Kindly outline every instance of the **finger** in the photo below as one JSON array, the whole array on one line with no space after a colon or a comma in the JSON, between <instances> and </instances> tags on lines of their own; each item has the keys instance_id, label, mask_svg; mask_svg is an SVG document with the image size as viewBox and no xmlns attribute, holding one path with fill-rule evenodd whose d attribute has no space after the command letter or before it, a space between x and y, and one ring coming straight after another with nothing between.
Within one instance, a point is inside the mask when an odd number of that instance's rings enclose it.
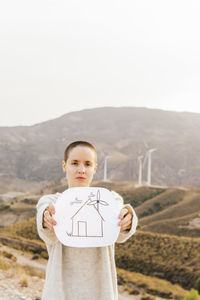
<instances>
[{"instance_id":1,"label":"finger","mask_svg":"<svg viewBox=\"0 0 200 300\"><path fill-rule=\"evenodd\" d=\"M123 231L127 229L130 229L132 224L132 223L133 222L129 221L127 222L121 226L121 231Z\"/></svg>"},{"instance_id":2,"label":"finger","mask_svg":"<svg viewBox=\"0 0 200 300\"><path fill-rule=\"evenodd\" d=\"M50 217L49 210L47 208L44 212L44 219Z\"/></svg>"},{"instance_id":3,"label":"finger","mask_svg":"<svg viewBox=\"0 0 200 300\"><path fill-rule=\"evenodd\" d=\"M49 205L48 209L51 216L54 214L55 214L55 208L52 202L49 204Z\"/></svg>"},{"instance_id":4,"label":"finger","mask_svg":"<svg viewBox=\"0 0 200 300\"><path fill-rule=\"evenodd\" d=\"M54 227L52 225L48 223L48 229L53 232L54 232Z\"/></svg>"},{"instance_id":5,"label":"finger","mask_svg":"<svg viewBox=\"0 0 200 300\"><path fill-rule=\"evenodd\" d=\"M43 222L42 220L43 227L46 227L46 224L45 224L48 219L49 213L47 209L48 208L46 208L43 214Z\"/></svg>"},{"instance_id":6,"label":"finger","mask_svg":"<svg viewBox=\"0 0 200 300\"><path fill-rule=\"evenodd\" d=\"M124 216L128 213L128 209L126 208L122 208L120 212L119 218L122 219L123 219Z\"/></svg>"},{"instance_id":7,"label":"finger","mask_svg":"<svg viewBox=\"0 0 200 300\"><path fill-rule=\"evenodd\" d=\"M120 232L122 232L126 230L130 230L131 226L131 225L127 226L123 226L120 228Z\"/></svg>"},{"instance_id":8,"label":"finger","mask_svg":"<svg viewBox=\"0 0 200 300\"><path fill-rule=\"evenodd\" d=\"M123 227L122 225L120 230L123 230L121 231L128 229L132 228L131 227L131 223L128 223L124 224Z\"/></svg>"},{"instance_id":9,"label":"finger","mask_svg":"<svg viewBox=\"0 0 200 300\"><path fill-rule=\"evenodd\" d=\"M130 222L132 220L132 216L130 213L124 217L119 223L120 227L122 224L122 226L128 222Z\"/></svg>"},{"instance_id":10,"label":"finger","mask_svg":"<svg viewBox=\"0 0 200 300\"><path fill-rule=\"evenodd\" d=\"M54 226L57 224L55 220L51 217L46 217L44 220L44 225L50 229L51 231L53 229L53 225Z\"/></svg>"},{"instance_id":11,"label":"finger","mask_svg":"<svg viewBox=\"0 0 200 300\"><path fill-rule=\"evenodd\" d=\"M45 222L49 222L52 226L55 226L57 223L53 217L52 217L48 214L46 214L44 218Z\"/></svg>"},{"instance_id":12,"label":"finger","mask_svg":"<svg viewBox=\"0 0 200 300\"><path fill-rule=\"evenodd\" d=\"M44 221L43 226L48 228L52 226L52 224L48 221L50 220L45 218Z\"/></svg>"},{"instance_id":13,"label":"finger","mask_svg":"<svg viewBox=\"0 0 200 300\"><path fill-rule=\"evenodd\" d=\"M44 213L44 221L46 222L50 222L53 226L57 224L53 217L52 218L48 210L47 209Z\"/></svg>"},{"instance_id":14,"label":"finger","mask_svg":"<svg viewBox=\"0 0 200 300\"><path fill-rule=\"evenodd\" d=\"M125 207L132 216L133 214L133 212L130 206L125 206Z\"/></svg>"},{"instance_id":15,"label":"finger","mask_svg":"<svg viewBox=\"0 0 200 300\"><path fill-rule=\"evenodd\" d=\"M51 219L51 223L54 227L57 223L53 217Z\"/></svg>"},{"instance_id":16,"label":"finger","mask_svg":"<svg viewBox=\"0 0 200 300\"><path fill-rule=\"evenodd\" d=\"M52 225L49 221L45 221L44 224L44 226L51 230L53 226Z\"/></svg>"}]
</instances>

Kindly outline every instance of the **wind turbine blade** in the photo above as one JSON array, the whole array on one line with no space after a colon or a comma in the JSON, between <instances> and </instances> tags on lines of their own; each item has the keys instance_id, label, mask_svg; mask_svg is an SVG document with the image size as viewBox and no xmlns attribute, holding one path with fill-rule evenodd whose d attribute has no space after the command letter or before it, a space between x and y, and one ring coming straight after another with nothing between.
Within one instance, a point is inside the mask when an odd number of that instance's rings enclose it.
<instances>
[{"instance_id":1,"label":"wind turbine blade","mask_svg":"<svg viewBox=\"0 0 200 300\"><path fill-rule=\"evenodd\" d=\"M110 205L106 202L102 200L100 200L99 203L105 206L106 206Z\"/></svg>"},{"instance_id":2,"label":"wind turbine blade","mask_svg":"<svg viewBox=\"0 0 200 300\"><path fill-rule=\"evenodd\" d=\"M88 203L86 204L89 205L93 205L97 204L97 200L93 200Z\"/></svg>"},{"instance_id":3,"label":"wind turbine blade","mask_svg":"<svg viewBox=\"0 0 200 300\"><path fill-rule=\"evenodd\" d=\"M148 156L148 152L147 151L142 165L143 168L145 166Z\"/></svg>"}]
</instances>

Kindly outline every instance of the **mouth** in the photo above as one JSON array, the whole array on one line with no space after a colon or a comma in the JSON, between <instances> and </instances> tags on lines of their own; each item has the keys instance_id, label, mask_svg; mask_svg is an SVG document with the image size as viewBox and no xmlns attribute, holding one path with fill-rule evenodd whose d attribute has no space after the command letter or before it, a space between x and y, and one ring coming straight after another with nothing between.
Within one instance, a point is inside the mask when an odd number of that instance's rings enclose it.
<instances>
[{"instance_id":1,"label":"mouth","mask_svg":"<svg viewBox=\"0 0 200 300\"><path fill-rule=\"evenodd\" d=\"M87 178L85 178L80 176L75 178L78 180L83 181Z\"/></svg>"}]
</instances>

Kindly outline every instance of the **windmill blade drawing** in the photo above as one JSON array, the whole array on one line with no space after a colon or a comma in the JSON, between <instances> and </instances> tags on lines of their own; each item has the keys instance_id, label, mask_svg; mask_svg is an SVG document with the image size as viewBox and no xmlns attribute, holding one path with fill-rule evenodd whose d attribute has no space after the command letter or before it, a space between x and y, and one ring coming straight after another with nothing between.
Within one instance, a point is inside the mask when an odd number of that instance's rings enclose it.
<instances>
[{"instance_id":1,"label":"windmill blade drawing","mask_svg":"<svg viewBox=\"0 0 200 300\"><path fill-rule=\"evenodd\" d=\"M99 205L101 205L108 206L109 204L105 201L100 199L100 192L98 189L97 194L97 199L93 200L89 200L91 201L86 204L89 205L95 205L96 203L97 207L98 212L99 210Z\"/></svg>"},{"instance_id":2,"label":"windmill blade drawing","mask_svg":"<svg viewBox=\"0 0 200 300\"><path fill-rule=\"evenodd\" d=\"M108 206L108 203L106 201L100 200L92 200L92 201L87 204L89 205L93 205L99 203L102 205L107 206Z\"/></svg>"}]
</instances>

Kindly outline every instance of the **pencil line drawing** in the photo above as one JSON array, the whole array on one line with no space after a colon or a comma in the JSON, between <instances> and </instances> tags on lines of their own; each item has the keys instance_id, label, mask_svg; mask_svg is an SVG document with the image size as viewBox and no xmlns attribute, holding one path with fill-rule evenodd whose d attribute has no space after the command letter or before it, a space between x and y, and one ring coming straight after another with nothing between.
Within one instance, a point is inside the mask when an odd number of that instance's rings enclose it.
<instances>
[{"instance_id":1,"label":"pencil line drawing","mask_svg":"<svg viewBox=\"0 0 200 300\"><path fill-rule=\"evenodd\" d=\"M78 200L77 196L75 199L75 200L70 202L70 205L77 204L83 203L82 202L82 200Z\"/></svg>"},{"instance_id":2,"label":"pencil line drawing","mask_svg":"<svg viewBox=\"0 0 200 300\"><path fill-rule=\"evenodd\" d=\"M68 236L75 237L103 237L103 222L106 222L105 221L99 210L100 210L100 205L106 206L110 205L105 201L101 199L100 190L97 191L96 199L94 199L95 195L95 194L91 193L88 197L88 199L76 212L71 218L72 220L72 232L70 233L67 232Z\"/></svg>"}]
</instances>

